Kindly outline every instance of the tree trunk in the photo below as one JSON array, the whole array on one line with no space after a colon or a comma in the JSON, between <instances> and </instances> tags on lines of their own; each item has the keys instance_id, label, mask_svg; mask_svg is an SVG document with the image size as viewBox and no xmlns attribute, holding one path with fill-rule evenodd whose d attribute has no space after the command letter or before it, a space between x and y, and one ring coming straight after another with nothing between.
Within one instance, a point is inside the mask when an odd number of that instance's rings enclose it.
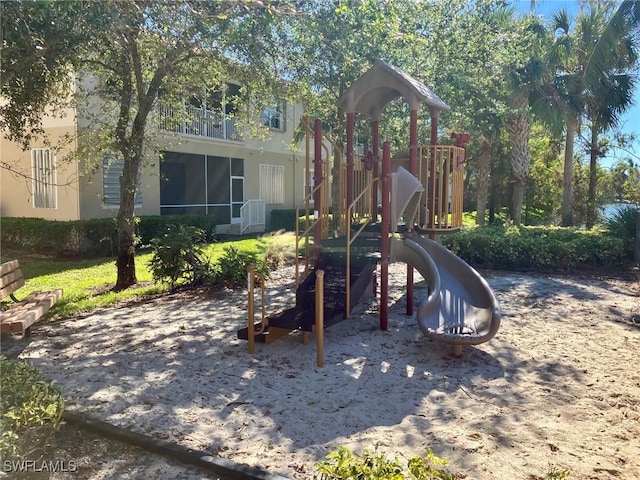
<instances>
[{"instance_id":1,"label":"tree trunk","mask_svg":"<svg viewBox=\"0 0 640 480\"><path fill-rule=\"evenodd\" d=\"M477 197L476 206L477 215L476 218L476 224L481 226L485 224L485 219L490 183L490 169L491 145L486 141L484 141L481 148L480 163L478 175Z\"/></svg>"},{"instance_id":2,"label":"tree trunk","mask_svg":"<svg viewBox=\"0 0 640 480\"><path fill-rule=\"evenodd\" d=\"M135 217L134 213L136 185L137 185L138 172L141 162L141 158L133 158L131 159L125 159L125 165L123 169L123 173L120 179L120 205L117 216L118 246L118 255L116 263L117 269L117 280L113 291L119 291L127 288L137 283L135 267Z\"/></svg>"},{"instance_id":3,"label":"tree trunk","mask_svg":"<svg viewBox=\"0 0 640 480\"><path fill-rule=\"evenodd\" d=\"M573 119L568 122L565 146L563 182L562 209L562 226L573 226L573 175L574 171L573 164L573 159L574 139L577 128L577 119Z\"/></svg>"},{"instance_id":4,"label":"tree trunk","mask_svg":"<svg viewBox=\"0 0 640 480\"><path fill-rule=\"evenodd\" d=\"M511 205L512 220L515 225L520 225L522 214L522 208L527 177L529 172L530 162L529 137L530 135L530 123L528 115L526 111L527 106L526 97L517 105L519 112L513 115L507 123L506 127L509 137L512 150L510 160L514 185L513 185Z\"/></svg>"},{"instance_id":5,"label":"tree trunk","mask_svg":"<svg viewBox=\"0 0 640 480\"><path fill-rule=\"evenodd\" d=\"M598 124L594 121L591 128L590 162L589 181L587 204L586 229L591 229L595 224L597 216L596 211L597 170L598 158L599 154L598 145Z\"/></svg>"},{"instance_id":6,"label":"tree trunk","mask_svg":"<svg viewBox=\"0 0 640 480\"><path fill-rule=\"evenodd\" d=\"M512 200L512 220L515 225L521 225L522 221L522 212L524 200L524 196L526 188L526 182L517 180L513 183Z\"/></svg>"}]
</instances>

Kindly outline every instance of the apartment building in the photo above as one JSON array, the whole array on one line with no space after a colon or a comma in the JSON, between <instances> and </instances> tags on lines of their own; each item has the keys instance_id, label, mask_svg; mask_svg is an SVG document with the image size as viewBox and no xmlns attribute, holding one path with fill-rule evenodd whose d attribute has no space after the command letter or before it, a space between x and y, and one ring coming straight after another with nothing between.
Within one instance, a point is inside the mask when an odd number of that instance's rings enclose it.
<instances>
[{"instance_id":1,"label":"apartment building","mask_svg":"<svg viewBox=\"0 0 640 480\"><path fill-rule=\"evenodd\" d=\"M190 98L180 109L158 102L152 128L157 153L149 157L143 167L136 196L136 215L203 214L215 216L219 233L236 233L259 232L269 228L269 218L271 210L294 208L304 197L305 156L291 147L294 131L303 112L302 105L278 101L255 114L255 123L262 127L260 137L252 136L250 125L241 125L232 102L227 100L240 93L239 85L228 83L226 87ZM38 140L26 151L3 137L0 141L0 158L11 168L0 171L0 216L5 217L38 217L53 220L79 220L115 216L119 205L119 178L124 164L115 153L107 153L90 161L79 159L68 160L73 152L78 151L82 142L90 142L90 135L82 135L91 129L95 119L96 106L81 105L45 119L44 124L49 142Z\"/></svg>"}]
</instances>

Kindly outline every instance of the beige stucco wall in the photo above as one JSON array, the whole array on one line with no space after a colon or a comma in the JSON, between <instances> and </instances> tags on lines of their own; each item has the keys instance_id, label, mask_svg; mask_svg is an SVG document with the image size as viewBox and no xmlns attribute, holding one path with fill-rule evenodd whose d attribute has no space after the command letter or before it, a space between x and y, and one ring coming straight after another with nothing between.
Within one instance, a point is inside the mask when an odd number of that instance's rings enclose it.
<instances>
[{"instance_id":1,"label":"beige stucco wall","mask_svg":"<svg viewBox=\"0 0 640 480\"><path fill-rule=\"evenodd\" d=\"M304 157L299 154L295 154L290 148L256 148L261 144L253 140L251 149L246 143L209 139L184 135L167 135L160 143L163 149L176 152L235 158L240 158L244 160L244 171L245 187L244 196L245 200L258 199L260 191L259 174L261 164L276 165L281 165L285 167L285 204L266 204L267 218L271 209L279 209L294 208L299 200L303 197L303 181ZM159 174L159 165L154 173L157 179ZM277 133L281 138L283 133Z\"/></svg>"},{"instance_id":2,"label":"beige stucco wall","mask_svg":"<svg viewBox=\"0 0 640 480\"><path fill-rule=\"evenodd\" d=\"M81 196L80 217L82 219L102 218L115 217L118 211L118 206L105 206L102 200L103 196L103 180L101 166L90 174L88 173L81 176L80 185ZM135 214L139 216L148 215L160 215L159 178L159 169L156 161L154 166L151 162L147 162L143 167L141 174L142 205L135 208Z\"/></svg>"},{"instance_id":3,"label":"beige stucco wall","mask_svg":"<svg viewBox=\"0 0 640 480\"><path fill-rule=\"evenodd\" d=\"M9 141L2 137L0 141L0 157L3 163L9 165L9 169L5 168L0 169L0 216L17 217L37 217L52 220L76 220L80 218L79 205L79 195L77 182L78 176L78 166L72 159L67 159L69 153L75 151L75 128L70 121L74 118L71 116L64 119L49 119L45 122L51 145L56 147L57 193L57 208L34 208L32 194L31 150L23 151L20 145ZM47 146L43 139L37 139L32 143L31 148L46 148Z\"/></svg>"},{"instance_id":4,"label":"beige stucco wall","mask_svg":"<svg viewBox=\"0 0 640 480\"><path fill-rule=\"evenodd\" d=\"M98 84L94 78L86 77L78 88L84 100L77 114L74 110L67 110L62 118L50 116L44 118L44 125L54 145L65 136L74 139L58 152L58 209L37 209L32 206L30 182L18 174L13 175L1 170L0 216L28 216L59 220L86 219L115 216L118 208L104 206L102 200L103 195L101 154L91 160L86 158L68 164L61 161L68 153L77 151L78 144L92 145L92 140L81 133L95 128L95 121L115 112L106 112L97 99L84 95ZM302 106L295 104L287 104L286 117L286 130L282 132L264 129L259 137L251 137L247 131L242 142L237 142L156 131L156 136L150 143L154 149L244 159L245 195L245 200L259 198L259 164L280 165L285 166L285 203L278 205L267 205L267 220L271 209L294 208L303 196L304 155L294 152L290 146L294 131L303 112ZM142 206L136 209L136 215L156 215L160 213L160 168L158 155L152 152L141 173ZM0 146L0 157L5 162L12 162L24 176L30 177L31 161L30 151L22 152L17 145L2 139ZM256 115L256 122L261 122L261 115ZM33 144L36 149L45 144ZM78 129L82 135L77 138Z\"/></svg>"}]
</instances>

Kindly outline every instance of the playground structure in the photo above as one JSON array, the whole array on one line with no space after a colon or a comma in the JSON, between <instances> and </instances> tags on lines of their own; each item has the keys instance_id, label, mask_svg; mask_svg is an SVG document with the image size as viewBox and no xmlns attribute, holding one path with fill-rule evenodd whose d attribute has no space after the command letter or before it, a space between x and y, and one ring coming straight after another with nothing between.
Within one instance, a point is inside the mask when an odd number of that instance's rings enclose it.
<instances>
[{"instance_id":1,"label":"playground structure","mask_svg":"<svg viewBox=\"0 0 640 480\"><path fill-rule=\"evenodd\" d=\"M380 329L388 328L388 266L393 260L407 263L406 313L413 316L414 268L424 277L429 287L429 298L417 308L416 316L420 329L428 338L452 344L454 355L459 356L463 346L486 342L498 332L501 315L497 300L488 284L475 269L435 241L437 235L458 231L462 224L462 203L466 134L453 134L457 145L438 145L438 120L441 112L449 110L448 106L423 84L387 62L380 60L353 83L338 100L338 107L346 112L346 152L344 156L336 143L323 133L321 121L301 120L306 132L305 148L307 172L314 171L314 183L306 178L307 194L297 209L296 217L308 219L303 226L296 224L296 252L304 245L304 255L296 263L296 306L268 319L263 312L261 324L254 326L252 307L249 313L249 327L238 332L238 337L249 339L251 352L254 339L267 342L293 330L302 330L305 343L308 332L320 329L349 317L352 308L368 289L376 290L375 268L380 265ZM379 127L381 115L389 103L402 96L410 107L410 124L408 158L396 160L397 172L391 173L390 143L384 141L380 157ZM356 156L354 146L355 114L363 115L371 119L371 151ZM418 108L424 104L429 108L431 127L430 145L418 145ZM331 223L329 211L329 176L332 155L338 159L339 189ZM318 352L323 350L321 332L318 336ZM311 169L311 140L313 140L313 169ZM300 274L300 260L305 266Z\"/></svg>"}]
</instances>

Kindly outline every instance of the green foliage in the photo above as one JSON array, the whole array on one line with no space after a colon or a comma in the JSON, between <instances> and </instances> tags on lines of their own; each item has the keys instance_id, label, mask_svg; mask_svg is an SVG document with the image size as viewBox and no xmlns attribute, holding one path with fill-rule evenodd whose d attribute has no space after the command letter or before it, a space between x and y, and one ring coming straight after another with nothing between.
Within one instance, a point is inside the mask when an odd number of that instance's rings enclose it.
<instances>
[{"instance_id":1,"label":"green foliage","mask_svg":"<svg viewBox=\"0 0 640 480\"><path fill-rule=\"evenodd\" d=\"M617 210L613 215L605 220L604 224L608 235L612 238L621 240L624 244L625 249L627 254L632 255L634 250L636 238L636 226L637 218L640 207L631 205L627 205Z\"/></svg>"},{"instance_id":2,"label":"green foliage","mask_svg":"<svg viewBox=\"0 0 640 480\"><path fill-rule=\"evenodd\" d=\"M561 470L557 469L553 466L547 474L546 477L547 480L566 480L570 475L570 471L565 469L566 470Z\"/></svg>"},{"instance_id":3,"label":"green foliage","mask_svg":"<svg viewBox=\"0 0 640 480\"><path fill-rule=\"evenodd\" d=\"M140 244L145 245L150 244L153 239L163 235L170 225L179 225L192 226L200 229L203 233L203 240L209 243L215 239L216 231L216 220L214 216L208 215L159 215L155 216L147 216L139 217L139 222L137 226Z\"/></svg>"},{"instance_id":4,"label":"green foliage","mask_svg":"<svg viewBox=\"0 0 640 480\"><path fill-rule=\"evenodd\" d=\"M476 267L508 270L538 270L543 271L556 270L565 271L570 269L589 268L623 264L625 257L624 244L622 240L604 235L600 231L594 230L587 231L573 228L543 227L488 226L461 230L459 233L441 237L443 245Z\"/></svg>"},{"instance_id":5,"label":"green foliage","mask_svg":"<svg viewBox=\"0 0 640 480\"><path fill-rule=\"evenodd\" d=\"M455 480L455 476L445 472L439 468L447 465L447 461L438 457L429 449L424 457L416 457L410 458L405 467L398 459L390 460L384 454L377 452L377 447L373 451L365 450L361 456L354 455L344 447L339 447L338 449L328 454L325 460L315 466L320 475L315 477L320 480L372 480L376 479L395 480L413 479L418 480Z\"/></svg>"},{"instance_id":6,"label":"green foliage","mask_svg":"<svg viewBox=\"0 0 640 480\"><path fill-rule=\"evenodd\" d=\"M91 257L113 256L117 253L118 240L115 219L107 218L73 221L55 221L38 218L3 217L0 240L5 247L15 248L25 252L34 252L59 256L81 255ZM216 223L214 217L205 215L172 215L168 216L150 216L136 217L136 227L138 231L138 244L149 245L151 240L163 234L169 225L174 224L192 225L203 230L206 241L212 241L215 236Z\"/></svg>"},{"instance_id":7,"label":"green foliage","mask_svg":"<svg viewBox=\"0 0 640 480\"><path fill-rule=\"evenodd\" d=\"M204 231L193 226L177 225L170 225L163 236L152 240L152 257L149 263L149 267L156 282L168 282L173 289L179 285L194 286L211 281L212 271L209 261L204 255L203 251L205 235Z\"/></svg>"},{"instance_id":8,"label":"green foliage","mask_svg":"<svg viewBox=\"0 0 640 480\"><path fill-rule=\"evenodd\" d=\"M238 288L246 285L247 273L247 268L250 264L254 266L256 273L261 274L268 278L269 274L269 267L266 261L259 259L257 252L244 252L233 246L229 246L224 248L224 253L219 257L214 270L213 284L223 286L230 288Z\"/></svg>"},{"instance_id":9,"label":"green foliage","mask_svg":"<svg viewBox=\"0 0 640 480\"><path fill-rule=\"evenodd\" d=\"M61 423L61 418L64 408L64 401L61 395L60 387L51 382L46 382L36 368L25 362L16 362L8 360L5 356L0 356L0 390L2 394L0 398L0 453L1 459L26 458L34 452L43 448L47 440L53 432Z\"/></svg>"},{"instance_id":10,"label":"green foliage","mask_svg":"<svg viewBox=\"0 0 640 480\"><path fill-rule=\"evenodd\" d=\"M295 227L296 221L295 222L296 209L281 209L279 210L272 210L270 217L270 227L272 231L280 230L291 231L295 231Z\"/></svg>"}]
</instances>

